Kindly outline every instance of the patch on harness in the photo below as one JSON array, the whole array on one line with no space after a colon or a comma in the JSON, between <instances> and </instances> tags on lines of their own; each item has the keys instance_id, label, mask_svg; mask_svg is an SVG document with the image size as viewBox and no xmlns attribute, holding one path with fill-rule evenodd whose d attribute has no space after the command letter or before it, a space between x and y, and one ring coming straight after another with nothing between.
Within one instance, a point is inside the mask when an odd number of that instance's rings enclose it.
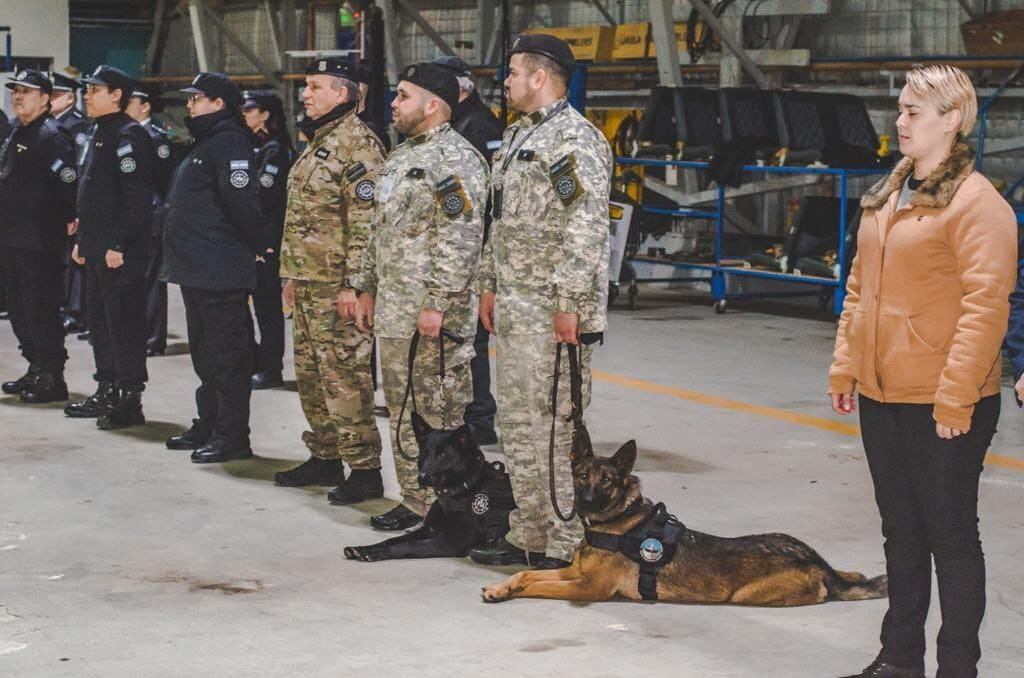
<instances>
[{"instance_id":1,"label":"patch on harness","mask_svg":"<svg viewBox=\"0 0 1024 678\"><path fill-rule=\"evenodd\" d=\"M655 563L661 560L664 554L664 546L660 540L653 538L648 538L641 543L640 548L640 555L644 561L651 563Z\"/></svg>"},{"instance_id":2,"label":"patch on harness","mask_svg":"<svg viewBox=\"0 0 1024 678\"><path fill-rule=\"evenodd\" d=\"M477 515L483 515L490 509L490 501L488 496L483 493L479 493L474 496L471 507L472 506L473 513Z\"/></svg>"}]
</instances>

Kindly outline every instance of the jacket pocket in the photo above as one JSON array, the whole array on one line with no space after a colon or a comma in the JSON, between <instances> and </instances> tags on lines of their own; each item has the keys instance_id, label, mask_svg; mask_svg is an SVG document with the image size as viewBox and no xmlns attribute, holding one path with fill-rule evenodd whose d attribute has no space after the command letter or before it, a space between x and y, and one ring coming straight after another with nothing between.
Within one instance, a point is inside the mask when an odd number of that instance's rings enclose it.
<instances>
[{"instance_id":1,"label":"jacket pocket","mask_svg":"<svg viewBox=\"0 0 1024 678\"><path fill-rule=\"evenodd\" d=\"M947 358L946 352L938 349L921 338L915 330L909 317L902 314L884 314L879 316L879 325L876 352L878 364L877 371L881 387L888 397L897 397L903 394L924 394L937 389L940 376L945 366Z\"/></svg>"},{"instance_id":2,"label":"jacket pocket","mask_svg":"<svg viewBox=\"0 0 1024 678\"><path fill-rule=\"evenodd\" d=\"M850 372L858 381L862 381L861 371L863 360L865 338L864 333L864 320L865 314L863 309L857 308L853 312L845 327L844 337L847 347L847 351Z\"/></svg>"}]
</instances>

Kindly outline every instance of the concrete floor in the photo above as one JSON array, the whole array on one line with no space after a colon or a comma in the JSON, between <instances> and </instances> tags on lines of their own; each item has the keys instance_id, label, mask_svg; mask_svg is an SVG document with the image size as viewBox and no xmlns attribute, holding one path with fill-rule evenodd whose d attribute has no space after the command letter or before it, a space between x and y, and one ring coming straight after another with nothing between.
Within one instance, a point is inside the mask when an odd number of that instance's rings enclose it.
<instances>
[{"instance_id":1,"label":"concrete floor","mask_svg":"<svg viewBox=\"0 0 1024 678\"><path fill-rule=\"evenodd\" d=\"M179 294L172 289L172 356L151 360L146 427L113 434L96 430L90 421L66 419L58 406L25 406L6 396L0 404L0 676L549 676L824 677L858 670L873 659L884 601L837 603L797 609L757 609L615 602L587 605L529 599L488 606L479 601L480 586L502 580L513 569L494 570L451 559L363 564L343 559L343 546L376 542L366 518L392 504L384 499L354 508L330 507L325 491L273 487L272 474L308 456L298 438L304 426L297 395L285 389L253 396L254 461L197 467L181 452L166 451L161 441L189 424L195 380L183 343L184 323ZM825 404L824 387L834 326L821 319L738 310L717 317L705 303L681 303L677 295L644 291L639 311L614 311L607 344L597 352L594 401L587 418L596 445L607 451L634 437L640 445L639 473L647 496L663 500L689 527L726 536L785 530L809 542L835 566L877 575L883 567L879 522L859 441ZM982 533L989 564L988 611L983 630L983 677L1024 676L1024 584L1019 574L1024 524L1024 418L1006 388L1003 420L982 485ZM71 339L68 381L75 394L92 392L89 347ZM6 379L24 371L7 322L0 325L0 366ZM937 630L937 603L928 626L930 649ZM394 495L394 473L388 468L388 492Z\"/></svg>"}]
</instances>

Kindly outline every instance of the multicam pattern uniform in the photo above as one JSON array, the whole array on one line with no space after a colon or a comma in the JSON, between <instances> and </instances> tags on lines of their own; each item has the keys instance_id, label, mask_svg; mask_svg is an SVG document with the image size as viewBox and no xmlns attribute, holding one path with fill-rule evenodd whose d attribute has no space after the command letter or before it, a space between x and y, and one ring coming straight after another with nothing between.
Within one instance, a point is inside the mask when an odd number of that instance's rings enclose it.
<instances>
[{"instance_id":1,"label":"multicam pattern uniform","mask_svg":"<svg viewBox=\"0 0 1024 678\"><path fill-rule=\"evenodd\" d=\"M294 165L288 178L288 200L281 256L281 277L294 280L295 294L293 321L296 381L304 413L312 430L303 433L303 440L314 456L327 459L341 458L354 469L380 468L381 441L375 422L370 357L373 338L358 332L353 324L341 324L334 305L345 281L359 272L370 229L378 171L385 157L379 139L351 112L319 129Z\"/></svg>"},{"instance_id":2,"label":"multicam pattern uniform","mask_svg":"<svg viewBox=\"0 0 1024 678\"><path fill-rule=\"evenodd\" d=\"M398 420L406 387L408 347L422 309L434 309L444 313L443 326L467 339L461 347L445 341L445 379L439 377L439 341L421 338L413 378L417 410L432 427L451 429L462 425L465 408L472 400L472 382L469 362L474 354L472 341L476 328L478 297L472 286L479 265L487 190L487 169L485 159L447 123L408 140L393 151L379 174L378 199L370 242L365 252L362 272L352 283L362 291L375 296L374 331L378 339L386 403L390 410L391 441L404 505L423 516L433 499L433 492L418 485L417 448L407 410L401 432L401 447L408 459L398 452Z\"/></svg>"},{"instance_id":3,"label":"multicam pattern uniform","mask_svg":"<svg viewBox=\"0 0 1024 678\"><path fill-rule=\"evenodd\" d=\"M549 435L552 415L550 397L554 375L553 315L556 310L578 313L581 333L601 332L606 328L609 246L608 203L613 156L606 140L590 122L561 100L523 118L506 129L501 148L493 159L491 184L494 221L485 251L479 289L496 293L497 371L498 419L517 508L511 515L509 541L522 548L569 560L583 533L579 520L563 523L555 517L549 497ZM568 458L571 434L564 417L558 417L555 446L556 495L564 513L568 511L574 497ZM569 410L568 362L563 354L558 411L566 415ZM590 347L581 350L584 408L590 401Z\"/></svg>"}]
</instances>

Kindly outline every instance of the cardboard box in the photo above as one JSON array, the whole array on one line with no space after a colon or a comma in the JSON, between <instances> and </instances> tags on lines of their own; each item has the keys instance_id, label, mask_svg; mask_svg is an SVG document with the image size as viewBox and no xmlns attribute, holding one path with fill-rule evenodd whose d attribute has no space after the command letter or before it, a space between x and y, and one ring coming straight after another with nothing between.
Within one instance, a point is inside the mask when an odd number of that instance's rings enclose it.
<instances>
[{"instance_id":1,"label":"cardboard box","mask_svg":"<svg viewBox=\"0 0 1024 678\"><path fill-rule=\"evenodd\" d=\"M993 12L962 24L961 28L963 39L967 53L972 56L1006 56L1013 57L1024 55L1024 10L1008 10L1010 11Z\"/></svg>"},{"instance_id":2,"label":"cardboard box","mask_svg":"<svg viewBox=\"0 0 1024 678\"><path fill-rule=\"evenodd\" d=\"M614 60L641 59L652 55L653 46L650 39L650 26L647 22L619 24L615 29L614 44L611 57Z\"/></svg>"},{"instance_id":3,"label":"cardboard box","mask_svg":"<svg viewBox=\"0 0 1024 678\"><path fill-rule=\"evenodd\" d=\"M572 50L575 58L582 61L608 61L611 57L614 40L615 28L608 26L594 25L590 26L558 27L549 28L545 27L530 29L524 32L531 33L543 33L553 35L566 41Z\"/></svg>"}]
</instances>

